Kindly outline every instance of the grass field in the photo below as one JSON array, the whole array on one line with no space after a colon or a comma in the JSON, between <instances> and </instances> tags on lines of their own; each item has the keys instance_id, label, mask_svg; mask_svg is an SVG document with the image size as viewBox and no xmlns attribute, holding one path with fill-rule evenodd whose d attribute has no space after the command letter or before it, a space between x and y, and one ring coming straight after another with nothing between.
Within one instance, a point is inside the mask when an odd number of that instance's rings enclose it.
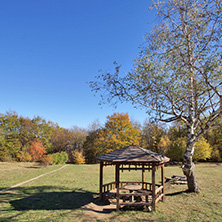
<instances>
[{"instance_id":1,"label":"grass field","mask_svg":"<svg viewBox=\"0 0 222 222\"><path fill-rule=\"evenodd\" d=\"M187 185L166 185L166 201L158 203L156 212L149 213L142 210L122 210L119 214L114 211L110 212L105 211L101 212L101 206L98 200L99 169L99 165L68 165L64 168L56 172L49 174L10 190L0 193L0 221L222 221L222 164L197 164L196 169L196 175L201 190L200 194L186 193ZM33 163L0 163L0 190L30 179L51 171L61 168L63 165L45 167L41 167ZM122 173L122 179L127 180L141 180L140 172L131 172ZM104 173L106 183L114 180L114 168L108 166ZM181 168L175 167L166 167L166 176L170 177L175 174L182 175ZM91 206L90 210L84 210L84 206ZM149 177L148 172L145 176Z\"/></svg>"}]
</instances>

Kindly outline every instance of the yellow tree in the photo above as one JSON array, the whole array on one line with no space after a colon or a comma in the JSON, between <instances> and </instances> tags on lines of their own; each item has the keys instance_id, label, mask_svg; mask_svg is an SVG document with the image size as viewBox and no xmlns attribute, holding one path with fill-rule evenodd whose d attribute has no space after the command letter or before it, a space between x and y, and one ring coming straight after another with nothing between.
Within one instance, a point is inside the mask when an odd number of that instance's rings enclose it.
<instances>
[{"instance_id":1,"label":"yellow tree","mask_svg":"<svg viewBox=\"0 0 222 222\"><path fill-rule=\"evenodd\" d=\"M195 160L203 160L210 159L212 151L212 147L210 145L204 137L201 137L198 142L197 142L195 146L195 150L193 158Z\"/></svg>"},{"instance_id":2,"label":"yellow tree","mask_svg":"<svg viewBox=\"0 0 222 222\"><path fill-rule=\"evenodd\" d=\"M99 149L99 155L105 153L133 144L138 146L141 139L141 134L139 130L135 127L134 127L132 122L130 121L129 116L126 112L126 114L122 113L114 113L113 115L109 116L107 116L107 121L105 124L105 128L101 129L99 132L97 139L95 140L95 144Z\"/></svg>"},{"instance_id":3,"label":"yellow tree","mask_svg":"<svg viewBox=\"0 0 222 222\"><path fill-rule=\"evenodd\" d=\"M167 135L165 135L160 138L160 142L158 144L158 150L160 154L165 155L166 153L169 149L171 145L171 142Z\"/></svg>"}]
</instances>

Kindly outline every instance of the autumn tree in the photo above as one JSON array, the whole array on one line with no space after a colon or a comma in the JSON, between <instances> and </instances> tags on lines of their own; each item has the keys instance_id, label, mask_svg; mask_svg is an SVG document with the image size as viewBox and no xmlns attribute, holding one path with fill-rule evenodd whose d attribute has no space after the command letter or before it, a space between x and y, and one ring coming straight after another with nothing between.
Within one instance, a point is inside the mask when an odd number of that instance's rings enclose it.
<instances>
[{"instance_id":1,"label":"autumn tree","mask_svg":"<svg viewBox=\"0 0 222 222\"><path fill-rule=\"evenodd\" d=\"M73 152L72 150L72 162L74 162L76 164L84 164L85 163L85 159L81 151L80 153L78 150L74 150Z\"/></svg>"},{"instance_id":2,"label":"autumn tree","mask_svg":"<svg viewBox=\"0 0 222 222\"><path fill-rule=\"evenodd\" d=\"M97 76L97 80L91 83L92 89L101 93L103 102L130 101L135 105L144 107L154 115L155 113L157 119L167 122L178 120L183 121L187 128L187 141L183 164L183 171L187 178L188 184L188 190L192 192L198 192L199 190L194 170L195 166L192 160L195 148L195 143L205 132L211 128L222 113L222 88L221 84L222 70L222 61L221 57L222 53L222 9L221 11L222 0L170 0L166 1L153 1L153 6L156 10L159 21L153 28L151 32L146 35L144 44L141 48L141 52L135 62L133 71L120 75L120 66L116 65L115 73L107 73Z\"/></svg>"},{"instance_id":3,"label":"autumn tree","mask_svg":"<svg viewBox=\"0 0 222 222\"><path fill-rule=\"evenodd\" d=\"M162 155L166 155L166 154L170 147L172 142L170 140L167 135L163 135L160 139L159 143L158 144L158 152Z\"/></svg>"},{"instance_id":4,"label":"autumn tree","mask_svg":"<svg viewBox=\"0 0 222 222\"><path fill-rule=\"evenodd\" d=\"M203 137L202 137L196 142L195 146L195 150L194 152L193 159L197 161L200 160L206 160L211 158L212 148L205 138Z\"/></svg>"},{"instance_id":5,"label":"autumn tree","mask_svg":"<svg viewBox=\"0 0 222 222\"><path fill-rule=\"evenodd\" d=\"M96 143L97 146L100 147L100 154L107 153L121 148L132 144L139 145L140 139L140 131L132 125L132 123L129 118L129 114L119 113L114 113L113 115L109 116L107 116L107 121L105 125L104 129L100 130Z\"/></svg>"},{"instance_id":6,"label":"autumn tree","mask_svg":"<svg viewBox=\"0 0 222 222\"><path fill-rule=\"evenodd\" d=\"M46 154L45 148L40 141L35 141L31 143L30 148L30 155L32 156L32 160L35 161L41 161L42 158L44 154Z\"/></svg>"},{"instance_id":7,"label":"autumn tree","mask_svg":"<svg viewBox=\"0 0 222 222\"><path fill-rule=\"evenodd\" d=\"M69 155L69 159L71 162L72 156L72 152L76 150L77 150L80 152L84 151L83 150L83 146L84 142L86 139L86 133L85 129L74 126L74 127L70 129L66 129L58 126L53 130L52 135L50 141L52 144L52 148L53 146L52 152L59 152L63 151L67 153Z\"/></svg>"},{"instance_id":8,"label":"autumn tree","mask_svg":"<svg viewBox=\"0 0 222 222\"><path fill-rule=\"evenodd\" d=\"M133 124L130 120L128 114L120 113L114 113L113 115L109 116L107 116L107 120L104 127L90 132L86 139L86 141L84 145L84 154L86 157L87 164L90 160L94 162L96 161L96 157L103 154L132 144L139 145L140 139L141 139L140 132L137 128L133 126Z\"/></svg>"},{"instance_id":9,"label":"autumn tree","mask_svg":"<svg viewBox=\"0 0 222 222\"><path fill-rule=\"evenodd\" d=\"M39 116L35 116L32 120L33 125L32 127L32 131L34 135L36 140L40 141L46 149L46 150L50 152L52 149L52 144L50 139L51 139L52 134L53 130L56 126L56 124L54 124L50 121L47 121L43 118Z\"/></svg>"}]
</instances>

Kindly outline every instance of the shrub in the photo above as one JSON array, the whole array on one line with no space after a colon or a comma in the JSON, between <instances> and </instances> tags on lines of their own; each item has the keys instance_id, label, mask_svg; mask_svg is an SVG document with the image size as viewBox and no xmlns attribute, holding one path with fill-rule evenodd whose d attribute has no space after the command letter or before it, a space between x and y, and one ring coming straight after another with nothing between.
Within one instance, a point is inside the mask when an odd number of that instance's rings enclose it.
<instances>
[{"instance_id":1,"label":"shrub","mask_svg":"<svg viewBox=\"0 0 222 222\"><path fill-rule=\"evenodd\" d=\"M52 155L43 155L40 162L44 165L47 166L53 164L53 159Z\"/></svg>"},{"instance_id":2,"label":"shrub","mask_svg":"<svg viewBox=\"0 0 222 222\"><path fill-rule=\"evenodd\" d=\"M11 155L7 152L5 152L5 153L0 151L0 162L11 162L12 160L12 159Z\"/></svg>"},{"instance_id":3,"label":"shrub","mask_svg":"<svg viewBox=\"0 0 222 222\"><path fill-rule=\"evenodd\" d=\"M74 151L72 151L71 154L73 161L75 164L84 164L85 162L85 158L82 153L83 152L80 152L76 150Z\"/></svg>"},{"instance_id":4,"label":"shrub","mask_svg":"<svg viewBox=\"0 0 222 222\"><path fill-rule=\"evenodd\" d=\"M59 164L63 164L67 162L68 158L68 154L66 152L62 152L60 153L55 153L51 155L53 160L53 165Z\"/></svg>"},{"instance_id":5,"label":"shrub","mask_svg":"<svg viewBox=\"0 0 222 222\"><path fill-rule=\"evenodd\" d=\"M23 162L30 162L32 159L32 157L29 152L25 151L20 151L18 155L17 154L18 161Z\"/></svg>"}]
</instances>

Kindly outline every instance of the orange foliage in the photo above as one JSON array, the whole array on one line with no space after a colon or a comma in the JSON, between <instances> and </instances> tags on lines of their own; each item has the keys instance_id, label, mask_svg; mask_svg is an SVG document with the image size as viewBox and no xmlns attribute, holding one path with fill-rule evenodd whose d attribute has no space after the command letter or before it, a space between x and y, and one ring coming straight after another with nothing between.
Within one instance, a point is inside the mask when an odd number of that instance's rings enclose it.
<instances>
[{"instance_id":1,"label":"orange foliage","mask_svg":"<svg viewBox=\"0 0 222 222\"><path fill-rule=\"evenodd\" d=\"M42 158L44 154L46 154L45 148L42 144L41 142L37 141L33 142L32 142L30 146L30 153L32 157L32 160L35 161L41 161Z\"/></svg>"}]
</instances>

